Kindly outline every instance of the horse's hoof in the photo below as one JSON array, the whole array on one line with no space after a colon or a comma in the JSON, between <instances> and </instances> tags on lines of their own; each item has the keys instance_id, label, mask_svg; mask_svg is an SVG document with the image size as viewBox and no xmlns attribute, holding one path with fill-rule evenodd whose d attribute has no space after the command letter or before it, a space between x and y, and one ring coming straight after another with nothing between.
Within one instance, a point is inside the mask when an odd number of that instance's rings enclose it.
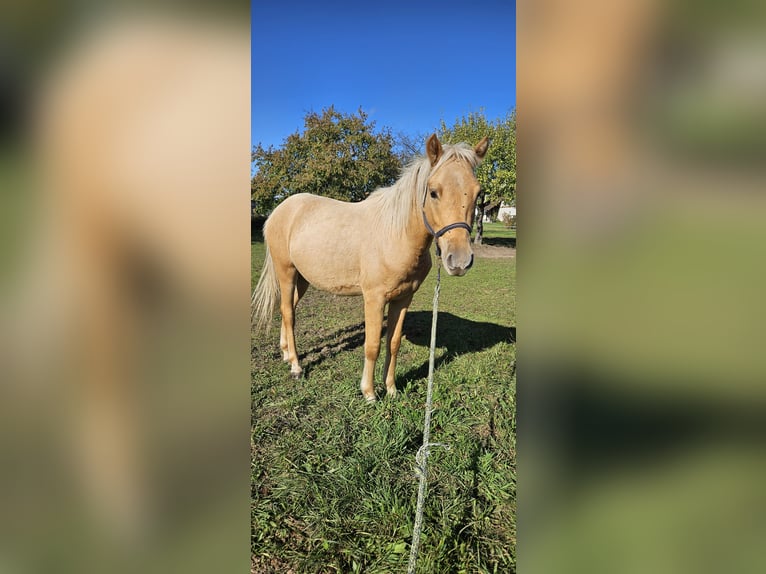
<instances>
[{"instance_id":1,"label":"horse's hoof","mask_svg":"<svg viewBox=\"0 0 766 574\"><path fill-rule=\"evenodd\" d=\"M366 396L364 397L366 400L368 404L372 404L376 402L377 402L377 398L374 394L371 396Z\"/></svg>"},{"instance_id":2,"label":"horse's hoof","mask_svg":"<svg viewBox=\"0 0 766 574\"><path fill-rule=\"evenodd\" d=\"M397 394L397 390L395 388L393 389L387 389L387 393L388 397L392 399L396 398Z\"/></svg>"},{"instance_id":3,"label":"horse's hoof","mask_svg":"<svg viewBox=\"0 0 766 574\"><path fill-rule=\"evenodd\" d=\"M301 380L303 377L304 376L303 371L295 372L293 372L291 371L290 375L293 380Z\"/></svg>"}]
</instances>

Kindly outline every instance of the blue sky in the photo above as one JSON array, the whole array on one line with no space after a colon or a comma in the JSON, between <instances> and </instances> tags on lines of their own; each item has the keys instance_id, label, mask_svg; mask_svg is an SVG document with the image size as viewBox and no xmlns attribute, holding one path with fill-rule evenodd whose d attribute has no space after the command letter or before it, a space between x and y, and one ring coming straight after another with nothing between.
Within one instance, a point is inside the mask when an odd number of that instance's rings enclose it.
<instances>
[{"instance_id":1,"label":"blue sky","mask_svg":"<svg viewBox=\"0 0 766 574\"><path fill-rule=\"evenodd\" d=\"M483 110L488 118L499 118L516 106L515 1L485 0L479 2L392 0L376 2L339 0L320 1L256 0L251 5L252 31L252 142L279 147L288 135L302 129L305 113L333 105L340 111L350 113L362 108L375 122L377 128L388 127L395 133L428 133L434 131L442 118L449 124L469 112Z\"/></svg>"}]
</instances>

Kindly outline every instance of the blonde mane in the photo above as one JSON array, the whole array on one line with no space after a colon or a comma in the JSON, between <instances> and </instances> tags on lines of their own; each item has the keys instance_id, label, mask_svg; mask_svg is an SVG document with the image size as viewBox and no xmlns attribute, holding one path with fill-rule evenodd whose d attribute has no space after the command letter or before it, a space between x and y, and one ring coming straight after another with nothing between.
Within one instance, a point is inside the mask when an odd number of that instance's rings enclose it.
<instances>
[{"instance_id":1,"label":"blonde mane","mask_svg":"<svg viewBox=\"0 0 766 574\"><path fill-rule=\"evenodd\" d=\"M442 146L443 152L436 165L432 167L427 156L420 156L411 161L403 170L401 176L392 186L380 188L373 192L364 202L377 211L381 231L389 236L400 235L406 232L410 219L411 214L422 206L427 192L427 185L429 176L451 160L467 162L472 170L476 168L480 161L473 148L464 142L452 145L446 144Z\"/></svg>"}]
</instances>

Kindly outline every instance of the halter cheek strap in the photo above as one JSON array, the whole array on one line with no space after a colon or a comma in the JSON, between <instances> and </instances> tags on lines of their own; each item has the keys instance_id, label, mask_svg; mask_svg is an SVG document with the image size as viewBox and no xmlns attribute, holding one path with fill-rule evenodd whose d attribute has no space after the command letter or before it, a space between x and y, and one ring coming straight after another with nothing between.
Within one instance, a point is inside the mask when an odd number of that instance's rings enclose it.
<instances>
[{"instance_id":1,"label":"halter cheek strap","mask_svg":"<svg viewBox=\"0 0 766 574\"><path fill-rule=\"evenodd\" d=\"M429 233L434 237L436 256L441 257L441 251L438 240L444 234L453 229L462 228L468 231L469 236L473 228L464 222L458 222L450 224L436 231L432 228L427 219L424 209L422 209L422 215L425 226Z\"/></svg>"}]
</instances>

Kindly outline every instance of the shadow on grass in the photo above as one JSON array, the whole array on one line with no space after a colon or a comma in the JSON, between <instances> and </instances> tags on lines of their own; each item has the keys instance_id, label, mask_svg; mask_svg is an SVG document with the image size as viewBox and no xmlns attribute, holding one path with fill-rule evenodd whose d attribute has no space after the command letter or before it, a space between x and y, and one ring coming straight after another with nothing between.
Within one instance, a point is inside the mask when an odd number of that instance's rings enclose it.
<instances>
[{"instance_id":1,"label":"shadow on grass","mask_svg":"<svg viewBox=\"0 0 766 574\"><path fill-rule=\"evenodd\" d=\"M502 342L516 342L516 328L485 322L478 322L462 318L446 312L440 312L437 321L437 347L446 348L446 352L435 359L435 368L450 362L459 356L484 350ZM413 344L426 347L430 347L430 340L432 316L431 311L417 311L406 314L402 335ZM428 360L422 364L397 377L397 387L400 391L413 381L426 378L428 374Z\"/></svg>"},{"instance_id":2,"label":"shadow on grass","mask_svg":"<svg viewBox=\"0 0 766 574\"><path fill-rule=\"evenodd\" d=\"M517 241L515 237L484 237L482 242L484 246L485 245L507 247L516 248L516 241Z\"/></svg>"},{"instance_id":3,"label":"shadow on grass","mask_svg":"<svg viewBox=\"0 0 766 574\"><path fill-rule=\"evenodd\" d=\"M321 364L325 359L345 351L349 351L362 347L364 343L365 333L364 321L338 329L332 333L322 337L312 348L300 355L301 364L304 370L304 376L308 376L312 368Z\"/></svg>"},{"instance_id":4,"label":"shadow on grass","mask_svg":"<svg viewBox=\"0 0 766 574\"><path fill-rule=\"evenodd\" d=\"M498 343L506 341L515 342L517 329L492 323L471 321L446 312L441 312L438 317L437 330L437 346L442 349L446 348L446 352L436 359L434 367L450 362L460 355L477 352L493 346ZM321 336L310 349L300 355L301 364L304 370L304 376L308 376L313 368L318 366L326 359L345 351L350 351L363 347L365 338L364 322L360 322L339 329L334 332ZM415 345L429 347L432 315L430 311L415 311L407 313L403 329L403 337ZM397 388L400 390L413 381L426 378L428 374L428 361L402 375L397 376ZM381 345L380 361L385 360L385 341ZM385 326L380 336L385 338Z\"/></svg>"}]
</instances>

